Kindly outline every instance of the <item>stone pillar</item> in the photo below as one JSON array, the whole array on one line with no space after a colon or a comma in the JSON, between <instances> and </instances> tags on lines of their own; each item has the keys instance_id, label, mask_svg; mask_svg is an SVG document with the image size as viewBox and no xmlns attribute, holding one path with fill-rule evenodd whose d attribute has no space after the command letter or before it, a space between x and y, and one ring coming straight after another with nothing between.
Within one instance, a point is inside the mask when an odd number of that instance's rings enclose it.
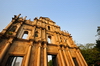
<instances>
[{"instance_id":1,"label":"stone pillar","mask_svg":"<svg viewBox=\"0 0 100 66\"><path fill-rule=\"evenodd\" d=\"M8 41L0 54L0 63L2 60L4 55L8 49L10 45L11 44L13 39L11 37Z\"/></svg>"},{"instance_id":2,"label":"stone pillar","mask_svg":"<svg viewBox=\"0 0 100 66\"><path fill-rule=\"evenodd\" d=\"M15 32L17 32L19 28L20 28L23 23L24 22L20 22L18 25L18 26Z\"/></svg>"},{"instance_id":3,"label":"stone pillar","mask_svg":"<svg viewBox=\"0 0 100 66\"><path fill-rule=\"evenodd\" d=\"M62 54L61 49L59 49L59 55L61 59L62 66L65 66L64 60Z\"/></svg>"},{"instance_id":4,"label":"stone pillar","mask_svg":"<svg viewBox=\"0 0 100 66\"><path fill-rule=\"evenodd\" d=\"M19 26L15 26L17 27L15 31L14 33L13 31L13 34L15 37L17 32L21 26L23 22L21 22L17 25Z\"/></svg>"},{"instance_id":5,"label":"stone pillar","mask_svg":"<svg viewBox=\"0 0 100 66\"><path fill-rule=\"evenodd\" d=\"M35 35L35 30L36 26L33 26L32 28L32 32L30 34L32 35L28 38L30 39L34 39Z\"/></svg>"},{"instance_id":6,"label":"stone pillar","mask_svg":"<svg viewBox=\"0 0 100 66\"><path fill-rule=\"evenodd\" d=\"M79 50L79 48L77 51L83 61L85 66L88 66L85 60Z\"/></svg>"},{"instance_id":7,"label":"stone pillar","mask_svg":"<svg viewBox=\"0 0 100 66\"><path fill-rule=\"evenodd\" d=\"M32 32L32 36L33 38L35 34L35 30L36 26L33 26Z\"/></svg>"},{"instance_id":8,"label":"stone pillar","mask_svg":"<svg viewBox=\"0 0 100 66\"><path fill-rule=\"evenodd\" d=\"M84 66L82 61L81 60L80 56L78 55L77 51L75 51L77 58L75 58L79 60L77 60L79 63L78 62L79 66Z\"/></svg>"},{"instance_id":9,"label":"stone pillar","mask_svg":"<svg viewBox=\"0 0 100 66\"><path fill-rule=\"evenodd\" d=\"M68 66L70 66L68 60L68 58L66 56L64 47L62 47L63 51L63 56L64 54L65 61L67 65Z\"/></svg>"},{"instance_id":10,"label":"stone pillar","mask_svg":"<svg viewBox=\"0 0 100 66\"><path fill-rule=\"evenodd\" d=\"M62 66L61 59L59 53L57 55L57 59L59 66Z\"/></svg>"},{"instance_id":11,"label":"stone pillar","mask_svg":"<svg viewBox=\"0 0 100 66\"><path fill-rule=\"evenodd\" d=\"M38 40L42 40L41 39L42 33L41 35L42 31L41 33L41 28L38 28L38 33L39 37L38 35Z\"/></svg>"},{"instance_id":12,"label":"stone pillar","mask_svg":"<svg viewBox=\"0 0 100 66\"><path fill-rule=\"evenodd\" d=\"M78 59L79 59L79 64L80 62L81 66L85 66L83 65L89 66L85 63L87 62L84 62L84 58L82 58L81 53L80 55L79 51L76 50L76 54Z\"/></svg>"},{"instance_id":13,"label":"stone pillar","mask_svg":"<svg viewBox=\"0 0 100 66\"><path fill-rule=\"evenodd\" d=\"M44 47L44 66L47 66L47 51L46 47L47 47L45 42Z\"/></svg>"},{"instance_id":14,"label":"stone pillar","mask_svg":"<svg viewBox=\"0 0 100 66\"><path fill-rule=\"evenodd\" d=\"M42 29L42 35L41 36L43 41L46 41L46 30L44 29Z\"/></svg>"},{"instance_id":15,"label":"stone pillar","mask_svg":"<svg viewBox=\"0 0 100 66\"><path fill-rule=\"evenodd\" d=\"M47 41L47 37L48 35L46 33L46 28L45 30L45 35L44 33L45 39L45 41Z\"/></svg>"},{"instance_id":16,"label":"stone pillar","mask_svg":"<svg viewBox=\"0 0 100 66\"><path fill-rule=\"evenodd\" d=\"M53 43L56 44L56 33L53 33Z\"/></svg>"},{"instance_id":17,"label":"stone pillar","mask_svg":"<svg viewBox=\"0 0 100 66\"><path fill-rule=\"evenodd\" d=\"M28 66L30 55L31 51L31 47L33 46L29 45L29 47L27 53L25 64L25 66Z\"/></svg>"},{"instance_id":18,"label":"stone pillar","mask_svg":"<svg viewBox=\"0 0 100 66\"><path fill-rule=\"evenodd\" d=\"M46 42L47 37L46 34L46 30L45 28L43 33L45 33L43 35Z\"/></svg>"},{"instance_id":19,"label":"stone pillar","mask_svg":"<svg viewBox=\"0 0 100 66\"><path fill-rule=\"evenodd\" d=\"M41 43L39 43L38 49L37 60L37 66L40 66L40 53L41 47Z\"/></svg>"},{"instance_id":20,"label":"stone pillar","mask_svg":"<svg viewBox=\"0 0 100 66\"><path fill-rule=\"evenodd\" d=\"M66 55L67 53L71 61L72 66L76 66L75 65L73 61L70 53L67 47L66 48L67 52Z\"/></svg>"},{"instance_id":21,"label":"stone pillar","mask_svg":"<svg viewBox=\"0 0 100 66\"><path fill-rule=\"evenodd\" d=\"M17 38L22 38L22 36L24 32L22 28L21 28L19 33L18 34Z\"/></svg>"}]
</instances>

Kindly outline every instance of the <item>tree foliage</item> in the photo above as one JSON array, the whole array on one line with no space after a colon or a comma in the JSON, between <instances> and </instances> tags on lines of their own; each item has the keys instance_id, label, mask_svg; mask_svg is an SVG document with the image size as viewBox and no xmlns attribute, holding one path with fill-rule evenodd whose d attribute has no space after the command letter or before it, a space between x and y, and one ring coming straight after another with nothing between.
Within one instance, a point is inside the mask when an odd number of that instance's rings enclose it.
<instances>
[{"instance_id":1,"label":"tree foliage","mask_svg":"<svg viewBox=\"0 0 100 66\"><path fill-rule=\"evenodd\" d=\"M96 49L97 47L100 52L100 40L96 40Z\"/></svg>"},{"instance_id":2,"label":"tree foliage","mask_svg":"<svg viewBox=\"0 0 100 66\"><path fill-rule=\"evenodd\" d=\"M89 43L84 45L80 44L79 47L80 49L82 54L86 61L89 66L91 66L91 64L94 64L95 66L100 66L100 65L98 65L100 60L100 51L97 50L99 49L94 46L97 44Z\"/></svg>"},{"instance_id":3,"label":"tree foliage","mask_svg":"<svg viewBox=\"0 0 100 66\"><path fill-rule=\"evenodd\" d=\"M52 61L51 59L48 63L48 66L53 66Z\"/></svg>"}]
</instances>

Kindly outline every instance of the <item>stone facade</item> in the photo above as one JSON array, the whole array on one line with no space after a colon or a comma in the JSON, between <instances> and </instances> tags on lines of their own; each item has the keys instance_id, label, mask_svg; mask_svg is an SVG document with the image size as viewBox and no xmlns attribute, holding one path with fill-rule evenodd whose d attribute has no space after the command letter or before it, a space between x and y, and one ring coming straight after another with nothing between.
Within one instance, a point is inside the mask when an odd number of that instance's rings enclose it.
<instances>
[{"instance_id":1,"label":"stone facade","mask_svg":"<svg viewBox=\"0 0 100 66\"><path fill-rule=\"evenodd\" d=\"M48 66L48 55L51 55L52 57L53 66L87 66L87 64L82 55L80 52L79 48L76 46L72 39L72 37L69 33L65 31L61 31L59 26L55 24L55 22L46 17L35 18L34 21L28 20L26 20L26 17L20 17L21 14L17 15L19 16L14 15L11 22L1 31L3 32L0 32L0 66L19 66L17 65L26 66ZM18 58L22 57L21 58L23 59L19 59L19 60L17 63ZM21 60L21 64L20 62Z\"/></svg>"}]
</instances>

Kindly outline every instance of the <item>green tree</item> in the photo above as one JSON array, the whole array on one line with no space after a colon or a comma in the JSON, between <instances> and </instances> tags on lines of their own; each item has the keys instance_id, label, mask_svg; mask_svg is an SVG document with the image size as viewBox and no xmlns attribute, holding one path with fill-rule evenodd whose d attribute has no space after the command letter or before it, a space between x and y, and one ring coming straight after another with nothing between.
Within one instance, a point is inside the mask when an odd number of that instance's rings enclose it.
<instances>
[{"instance_id":1,"label":"green tree","mask_svg":"<svg viewBox=\"0 0 100 66\"><path fill-rule=\"evenodd\" d=\"M96 40L96 49L97 47L100 52L100 40Z\"/></svg>"},{"instance_id":2,"label":"green tree","mask_svg":"<svg viewBox=\"0 0 100 66\"><path fill-rule=\"evenodd\" d=\"M48 63L48 66L53 66L52 61L51 59Z\"/></svg>"},{"instance_id":3,"label":"green tree","mask_svg":"<svg viewBox=\"0 0 100 66\"><path fill-rule=\"evenodd\" d=\"M97 49L96 47L95 49L95 44L91 43L89 43L84 45L80 44L79 47L80 49L82 54L86 61L89 66L91 66L91 64L95 64L93 65L98 66L96 65L98 61L99 59L100 61L100 58L98 54L100 53Z\"/></svg>"}]
</instances>

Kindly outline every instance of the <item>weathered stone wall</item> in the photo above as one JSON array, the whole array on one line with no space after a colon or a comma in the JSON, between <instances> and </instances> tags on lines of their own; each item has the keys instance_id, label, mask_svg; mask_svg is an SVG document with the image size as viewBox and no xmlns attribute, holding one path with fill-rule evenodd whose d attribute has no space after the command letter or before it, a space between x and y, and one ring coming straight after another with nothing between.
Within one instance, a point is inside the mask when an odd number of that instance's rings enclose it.
<instances>
[{"instance_id":1,"label":"weathered stone wall","mask_svg":"<svg viewBox=\"0 0 100 66\"><path fill-rule=\"evenodd\" d=\"M10 62L8 63L8 58L9 60L10 61L9 57L23 57L23 59L21 65L22 66L46 66L48 65L47 60L48 59L47 57L48 55L52 55L53 59L53 65L60 66L87 66L87 64L84 59L80 52L78 47L77 47L72 39L72 36L66 31L62 31L60 30L60 26L57 26L54 21L53 21L46 17L35 18L34 21L28 20L26 20L26 17L19 17L20 15L20 13L17 17L16 14L12 19L12 20L0 33L0 66L5 66L6 64L12 63ZM27 34L27 37L25 38L23 38L24 33L25 34Z\"/></svg>"}]
</instances>

